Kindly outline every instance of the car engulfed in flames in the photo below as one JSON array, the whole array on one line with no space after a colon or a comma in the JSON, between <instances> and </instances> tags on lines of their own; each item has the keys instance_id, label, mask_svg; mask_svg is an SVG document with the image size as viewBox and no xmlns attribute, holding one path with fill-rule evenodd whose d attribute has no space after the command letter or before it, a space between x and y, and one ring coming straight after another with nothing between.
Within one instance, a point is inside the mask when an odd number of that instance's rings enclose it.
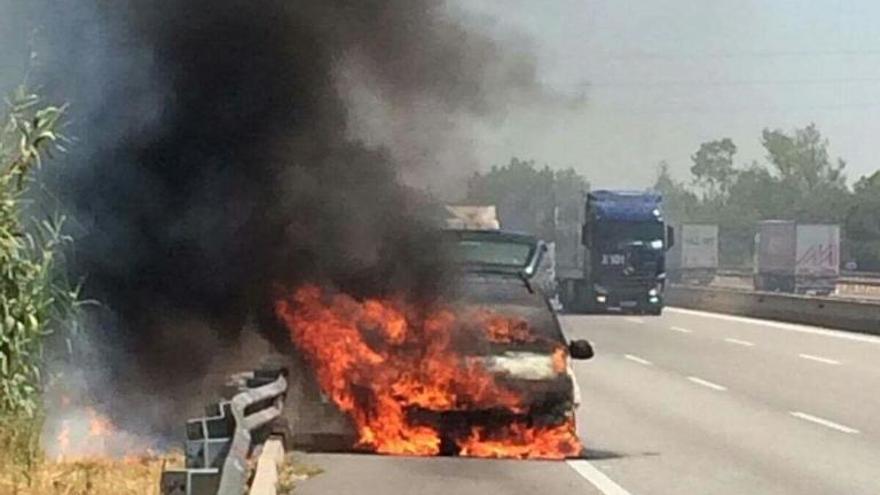
<instances>
[{"instance_id":1,"label":"car engulfed in flames","mask_svg":"<svg viewBox=\"0 0 880 495\"><path fill-rule=\"evenodd\" d=\"M442 302L418 305L399 298L361 300L313 285L303 286L276 301L276 313L290 331L292 340L312 368L321 391L352 421L356 434L356 450L385 454L429 456L439 455L531 459L561 459L580 455L582 447L576 433L575 410L579 399L570 363L571 354L555 316L544 298L520 274L470 269L459 278L458 289ZM529 256L539 256L537 249L529 251Z\"/></svg>"}]
</instances>

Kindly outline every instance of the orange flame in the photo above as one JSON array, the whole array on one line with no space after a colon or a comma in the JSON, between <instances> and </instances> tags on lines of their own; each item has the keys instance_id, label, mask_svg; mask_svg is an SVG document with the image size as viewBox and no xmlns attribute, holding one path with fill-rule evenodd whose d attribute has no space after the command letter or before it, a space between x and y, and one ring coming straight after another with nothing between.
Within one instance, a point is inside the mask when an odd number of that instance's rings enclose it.
<instances>
[{"instance_id":1,"label":"orange flame","mask_svg":"<svg viewBox=\"0 0 880 495\"><path fill-rule=\"evenodd\" d=\"M113 433L114 428L109 419L99 414L93 409L88 409L88 413L90 417L89 422L89 437L98 438L106 437Z\"/></svg>"},{"instance_id":2,"label":"orange flame","mask_svg":"<svg viewBox=\"0 0 880 495\"><path fill-rule=\"evenodd\" d=\"M522 395L502 385L480 360L456 351L460 348L488 348L497 343L532 342L536 340L525 320L505 317L484 309L464 311L460 318L451 308L442 307L423 312L398 302L374 299L360 302L342 294L329 294L314 286L305 286L276 303L277 314L291 332L291 338L312 364L320 387L352 419L358 434L357 448L384 454L413 455L436 455L449 450L450 441L459 455L483 457L532 458L562 458L580 453L580 444L575 434L573 416L554 426L528 426L526 400ZM516 418L500 426L474 426L465 431L451 432L429 419L448 413L478 413L484 411L500 411L504 417ZM556 373L565 373L565 351L557 348L553 358Z\"/></svg>"},{"instance_id":3,"label":"orange flame","mask_svg":"<svg viewBox=\"0 0 880 495\"><path fill-rule=\"evenodd\" d=\"M151 447L152 443L146 439L128 433L117 428L110 419L91 407L73 408L64 412L65 418L58 423L54 441L44 445L50 456L60 461L81 461L111 458L120 458L132 461L153 457L155 453Z\"/></svg>"}]
</instances>

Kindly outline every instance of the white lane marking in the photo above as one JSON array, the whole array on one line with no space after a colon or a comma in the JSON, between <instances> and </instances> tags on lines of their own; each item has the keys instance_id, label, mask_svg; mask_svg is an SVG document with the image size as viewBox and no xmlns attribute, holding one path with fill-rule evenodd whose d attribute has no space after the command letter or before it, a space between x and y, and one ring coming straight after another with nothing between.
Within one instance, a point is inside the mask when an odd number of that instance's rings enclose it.
<instances>
[{"instance_id":1,"label":"white lane marking","mask_svg":"<svg viewBox=\"0 0 880 495\"><path fill-rule=\"evenodd\" d=\"M795 417L800 419L814 423L839 431L850 434L858 434L859 430L815 416L805 413L797 411L791 411L790 414Z\"/></svg>"},{"instance_id":2,"label":"white lane marking","mask_svg":"<svg viewBox=\"0 0 880 495\"><path fill-rule=\"evenodd\" d=\"M640 324L644 324L645 320L641 318L633 317L626 317L625 320L632 323Z\"/></svg>"},{"instance_id":3,"label":"white lane marking","mask_svg":"<svg viewBox=\"0 0 880 495\"><path fill-rule=\"evenodd\" d=\"M665 307L665 310L670 312L697 316L708 317L738 322L771 327L779 329L836 338L841 339L880 345L880 337L876 336L823 328L751 318L678 308Z\"/></svg>"},{"instance_id":4,"label":"white lane marking","mask_svg":"<svg viewBox=\"0 0 880 495\"><path fill-rule=\"evenodd\" d=\"M652 362L634 355L626 354L625 353L624 357L629 360L646 366L650 366L653 364Z\"/></svg>"},{"instance_id":5,"label":"white lane marking","mask_svg":"<svg viewBox=\"0 0 880 495\"><path fill-rule=\"evenodd\" d=\"M592 464L585 460L570 460L566 462L572 469L589 482L605 495L632 495L627 491L611 479Z\"/></svg>"},{"instance_id":6,"label":"white lane marking","mask_svg":"<svg viewBox=\"0 0 880 495\"><path fill-rule=\"evenodd\" d=\"M753 342L742 340L731 338L725 338L724 341L733 344L748 347L752 347L756 345Z\"/></svg>"},{"instance_id":7,"label":"white lane marking","mask_svg":"<svg viewBox=\"0 0 880 495\"><path fill-rule=\"evenodd\" d=\"M807 354L798 354L801 358L818 362L831 365L839 365L842 364L838 361L831 359L813 355Z\"/></svg>"},{"instance_id":8,"label":"white lane marking","mask_svg":"<svg viewBox=\"0 0 880 495\"><path fill-rule=\"evenodd\" d=\"M725 391L728 389L721 385L710 382L694 376L689 376L688 379L692 382L711 389L718 391Z\"/></svg>"},{"instance_id":9,"label":"white lane marking","mask_svg":"<svg viewBox=\"0 0 880 495\"><path fill-rule=\"evenodd\" d=\"M689 329L681 327L676 326L672 326L671 328L670 326L670 330L682 333L693 333L693 331Z\"/></svg>"}]
</instances>

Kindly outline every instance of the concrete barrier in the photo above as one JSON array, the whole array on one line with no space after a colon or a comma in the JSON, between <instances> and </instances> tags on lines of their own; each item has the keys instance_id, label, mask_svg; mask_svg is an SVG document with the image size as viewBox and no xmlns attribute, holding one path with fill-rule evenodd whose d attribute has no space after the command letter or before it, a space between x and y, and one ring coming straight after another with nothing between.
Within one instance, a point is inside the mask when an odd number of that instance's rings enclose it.
<instances>
[{"instance_id":1,"label":"concrete barrier","mask_svg":"<svg viewBox=\"0 0 880 495\"><path fill-rule=\"evenodd\" d=\"M278 491L279 475L285 459L285 452L283 438L272 437L264 443L255 467L253 480L249 491L249 495L277 495Z\"/></svg>"},{"instance_id":2,"label":"concrete barrier","mask_svg":"<svg viewBox=\"0 0 880 495\"><path fill-rule=\"evenodd\" d=\"M665 295L666 304L670 306L795 323L805 324L869 334L880 335L880 301L866 301L772 293L726 288L672 285L667 288Z\"/></svg>"}]
</instances>

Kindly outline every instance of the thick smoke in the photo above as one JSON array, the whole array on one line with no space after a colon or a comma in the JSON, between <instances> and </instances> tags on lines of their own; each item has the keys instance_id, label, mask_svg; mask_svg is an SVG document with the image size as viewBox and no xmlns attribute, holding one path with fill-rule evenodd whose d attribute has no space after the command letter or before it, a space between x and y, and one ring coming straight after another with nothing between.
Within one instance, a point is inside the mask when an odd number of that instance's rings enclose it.
<instances>
[{"instance_id":1,"label":"thick smoke","mask_svg":"<svg viewBox=\"0 0 880 495\"><path fill-rule=\"evenodd\" d=\"M132 385L147 398L208 370L219 349L238 345L239 331L253 315L268 338L281 342L272 320L261 318L277 290L313 280L358 295L395 292L428 298L443 281L426 212L431 204L401 178L442 176L433 169L454 167L433 154L432 137L407 131L408 126L436 131L436 140L447 147L458 117L495 117L511 102L538 94L534 63L526 53L509 54L487 37L467 27L444 2L428 0L141 0L54 2L34 1L30 15L45 43L38 77L53 95L71 101L75 121L68 132L77 138L65 169L52 177L63 203L72 210L78 232L74 269L84 277L87 293L103 303L111 316L100 325L117 391Z\"/></svg>"}]
</instances>

